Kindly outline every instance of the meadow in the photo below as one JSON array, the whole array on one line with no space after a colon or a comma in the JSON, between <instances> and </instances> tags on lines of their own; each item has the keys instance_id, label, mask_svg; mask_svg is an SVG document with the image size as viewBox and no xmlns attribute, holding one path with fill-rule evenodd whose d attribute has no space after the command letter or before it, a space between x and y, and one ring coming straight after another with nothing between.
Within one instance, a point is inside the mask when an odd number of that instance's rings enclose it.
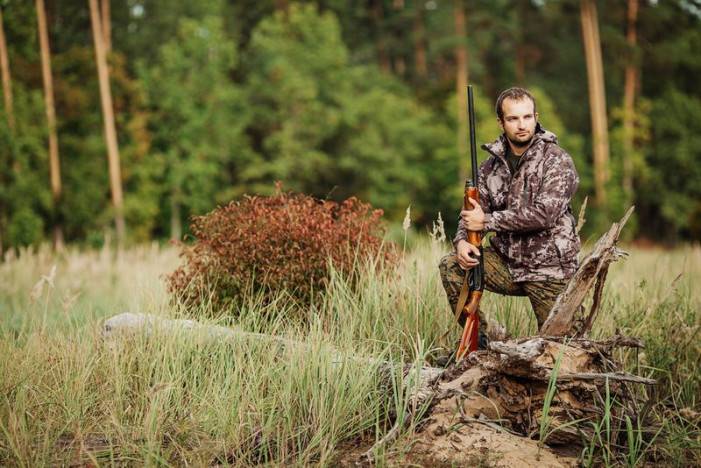
<instances>
[{"instance_id":1,"label":"meadow","mask_svg":"<svg viewBox=\"0 0 701 468\"><path fill-rule=\"evenodd\" d=\"M193 315L170 305L162 277L178 266L178 252L171 246L145 245L120 252L71 248L57 256L47 247L7 255L0 269L0 466L108 465L234 465L269 464L334 466L344 455L381 437L392 424L391 415L402 413L407 401L400 371L387 384L364 358L413 362L432 361L439 349L453 347L460 333L451 318L436 267L449 245L434 239L419 238L405 251L397 268L380 272L364 265L355 288L334 274L323 297L302 311L292 305L283 291L269 304L252 295L235 314L204 309ZM593 335L600 338L618 332L643 338L647 346L643 352L620 351L618 355L628 371L659 380L654 389L640 389L647 425L633 429L634 441L626 445L610 435L589 441L583 448L583 464L605 465L650 463L675 466L701 465L701 338L701 247L691 245L670 250L629 248L630 256L612 266ZM127 311L189 318L307 342L306 348L283 348L267 342L207 342L183 335L136 337L121 346L105 346L100 332L103 319ZM501 323L515 336L535 333L535 322L526 299L487 295L483 303L485 314ZM399 452L411 441L413 426L388 451ZM340 366L332 364L336 351L355 357Z\"/></svg>"}]
</instances>

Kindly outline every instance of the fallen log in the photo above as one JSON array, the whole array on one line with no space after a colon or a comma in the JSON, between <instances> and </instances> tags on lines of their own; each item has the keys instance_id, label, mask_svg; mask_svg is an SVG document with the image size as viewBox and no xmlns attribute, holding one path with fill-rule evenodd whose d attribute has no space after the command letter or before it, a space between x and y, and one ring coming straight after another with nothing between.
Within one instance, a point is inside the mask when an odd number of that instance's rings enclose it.
<instances>
[{"instance_id":1,"label":"fallen log","mask_svg":"<svg viewBox=\"0 0 701 468\"><path fill-rule=\"evenodd\" d=\"M245 342L250 341L262 341L277 345L282 348L303 350L308 349L312 351L312 347L307 343L267 334L244 331L244 330L203 323L194 320L184 319L173 319L152 314L134 313L125 312L105 320L102 327L101 336L106 343L111 344L120 339L128 339L138 334L149 336L160 334L170 335L179 333L207 341L215 341L224 340ZM424 393L442 373L444 369L425 365L419 366L409 363L399 363L367 357L359 357L355 355L341 352L330 347L332 358L330 363L334 366L339 366L349 361L359 361L371 367L377 368L379 372L390 373L398 368L402 368L407 381L415 382L416 390L412 397L418 405L425 399Z\"/></svg>"}]
</instances>

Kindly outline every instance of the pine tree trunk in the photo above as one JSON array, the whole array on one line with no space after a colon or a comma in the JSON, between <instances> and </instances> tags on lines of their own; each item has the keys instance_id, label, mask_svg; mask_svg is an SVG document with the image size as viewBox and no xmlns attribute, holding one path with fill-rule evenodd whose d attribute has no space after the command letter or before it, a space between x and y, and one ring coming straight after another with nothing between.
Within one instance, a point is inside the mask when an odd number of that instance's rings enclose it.
<instances>
[{"instance_id":1,"label":"pine tree trunk","mask_svg":"<svg viewBox=\"0 0 701 468\"><path fill-rule=\"evenodd\" d=\"M593 138L594 179L595 183L595 200L600 207L605 205L607 200L606 191L606 184L608 180L609 148L603 67L596 4L594 0L581 0L581 24L587 70L591 121Z\"/></svg>"},{"instance_id":2,"label":"pine tree trunk","mask_svg":"<svg viewBox=\"0 0 701 468\"><path fill-rule=\"evenodd\" d=\"M456 91L458 99L458 120L457 145L459 157L463 157L467 151L467 139L468 127L467 104L468 64L468 60L466 42L466 37L465 14L462 0L454 0L455 36L456 34L457 44L455 50L456 74ZM464 164L459 164L459 170L460 184L464 183L467 177L467 166Z\"/></svg>"},{"instance_id":3,"label":"pine tree trunk","mask_svg":"<svg viewBox=\"0 0 701 468\"><path fill-rule=\"evenodd\" d=\"M274 1L275 7L275 9L284 13L288 13L289 5L287 0L276 0Z\"/></svg>"},{"instance_id":4,"label":"pine tree trunk","mask_svg":"<svg viewBox=\"0 0 701 468\"><path fill-rule=\"evenodd\" d=\"M392 5L394 11L392 17L396 19L392 28L393 42L395 44L402 44L406 43L406 29L404 26L404 21L397 21L405 16L402 12L405 6L404 0L394 0ZM396 75L403 76L406 74L407 67L405 57L403 51L405 49L395 47L392 54L393 70Z\"/></svg>"},{"instance_id":5,"label":"pine tree trunk","mask_svg":"<svg viewBox=\"0 0 701 468\"><path fill-rule=\"evenodd\" d=\"M623 188L626 199L626 204L630 204L633 199L633 162L634 140L635 102L635 96L637 80L637 66L633 55L637 45L637 31L636 26L638 11L638 0L628 0L627 21L627 44L631 55L628 60L625 71L623 131Z\"/></svg>"},{"instance_id":6,"label":"pine tree trunk","mask_svg":"<svg viewBox=\"0 0 701 468\"><path fill-rule=\"evenodd\" d=\"M111 32L111 19L110 0L101 0L100 10L104 45L106 54L110 53L112 49Z\"/></svg>"},{"instance_id":7,"label":"pine tree trunk","mask_svg":"<svg viewBox=\"0 0 701 468\"><path fill-rule=\"evenodd\" d=\"M376 48L381 70L386 73L391 73L391 66L390 59L387 53L382 29L382 25L384 17L383 8L381 0L372 0L370 10L370 14L373 20L375 26L376 40Z\"/></svg>"},{"instance_id":8,"label":"pine tree trunk","mask_svg":"<svg viewBox=\"0 0 701 468\"><path fill-rule=\"evenodd\" d=\"M44 4L44 0L36 0L36 5L41 54L42 71L49 140L50 179L53 203L53 241L54 249L59 250L63 249L63 234L60 219L60 204L62 188L61 181L59 152L57 136L52 76L51 71L49 38Z\"/></svg>"},{"instance_id":9,"label":"pine tree trunk","mask_svg":"<svg viewBox=\"0 0 701 468\"><path fill-rule=\"evenodd\" d=\"M426 35L424 23L423 7L421 3L415 6L416 9L414 17L413 30L414 48L415 68L416 76L422 80L426 78L427 74L426 41Z\"/></svg>"},{"instance_id":10,"label":"pine tree trunk","mask_svg":"<svg viewBox=\"0 0 701 468\"><path fill-rule=\"evenodd\" d=\"M6 40L4 31L2 6L0 9L0 69L2 77L3 94L4 100L5 111L7 115L8 125L11 131L14 131L15 127L15 122L13 104L13 99L11 85L11 78Z\"/></svg>"},{"instance_id":11,"label":"pine tree trunk","mask_svg":"<svg viewBox=\"0 0 701 468\"><path fill-rule=\"evenodd\" d=\"M4 102L4 109L7 116L8 126L11 132L14 133L15 125L11 84L11 78L6 41L4 31L2 8L0 6L0 70L2 77L2 82ZM0 206L0 262L3 261L4 248L3 235L6 225L6 206ZM5 183L4 177L0 173L0 182ZM8 170L9 168L9 160L8 162Z\"/></svg>"},{"instance_id":12,"label":"pine tree trunk","mask_svg":"<svg viewBox=\"0 0 701 468\"><path fill-rule=\"evenodd\" d=\"M124 245L126 231L123 213L123 200L120 169L120 162L114 116L113 108L105 50L103 42L104 36L98 9L97 0L89 0L89 3L99 82L104 124L105 137L107 143L110 183L113 205L115 212L115 220L117 243L120 247Z\"/></svg>"}]
</instances>

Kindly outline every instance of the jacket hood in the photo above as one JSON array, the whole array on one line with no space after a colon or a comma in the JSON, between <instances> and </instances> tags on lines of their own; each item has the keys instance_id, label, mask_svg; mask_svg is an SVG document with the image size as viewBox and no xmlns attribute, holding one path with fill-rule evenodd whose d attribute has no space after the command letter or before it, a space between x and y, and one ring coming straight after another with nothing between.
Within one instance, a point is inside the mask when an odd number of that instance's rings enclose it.
<instances>
[{"instance_id":1,"label":"jacket hood","mask_svg":"<svg viewBox=\"0 0 701 468\"><path fill-rule=\"evenodd\" d=\"M505 135L501 134L496 140L491 143L483 144L481 148L497 156L505 157L507 141ZM531 146L539 141L542 141L548 143L553 143L557 144L557 136L551 132L542 127L540 123L537 123L535 132Z\"/></svg>"}]
</instances>

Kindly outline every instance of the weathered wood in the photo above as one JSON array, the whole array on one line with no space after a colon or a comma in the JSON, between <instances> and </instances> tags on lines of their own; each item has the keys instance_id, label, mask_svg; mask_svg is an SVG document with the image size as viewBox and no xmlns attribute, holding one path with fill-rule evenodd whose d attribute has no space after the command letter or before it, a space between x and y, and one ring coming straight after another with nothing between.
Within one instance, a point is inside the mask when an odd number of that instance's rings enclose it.
<instances>
[{"instance_id":1,"label":"weathered wood","mask_svg":"<svg viewBox=\"0 0 701 468\"><path fill-rule=\"evenodd\" d=\"M172 319L156 315L126 312L112 317L104 321L101 336L107 343L111 343L120 338L126 338L139 334L149 336L157 334L175 334L180 333L208 341L226 340L235 341L267 342L287 349L314 350L310 344L277 336L260 333L250 332L238 329L203 323L194 320L182 319ZM351 361L359 361L377 369L380 373L388 373L401 367L408 382L416 382L412 398L419 404L429 395L426 389L432 385L440 376L445 369L425 365L419 366L409 363L400 363L376 359L371 357L360 357L342 352L330 347L332 365L336 366Z\"/></svg>"},{"instance_id":2,"label":"weathered wood","mask_svg":"<svg viewBox=\"0 0 701 468\"><path fill-rule=\"evenodd\" d=\"M505 355L527 361L531 361L541 354L545 345L545 340L539 338L535 338L527 341L515 344L512 342L491 342L488 344L489 349Z\"/></svg>"},{"instance_id":3,"label":"weathered wood","mask_svg":"<svg viewBox=\"0 0 701 468\"><path fill-rule=\"evenodd\" d=\"M584 200L580 208L580 210L578 215L578 219L576 227L576 232L579 236L579 233L586 221L585 214L588 201L588 195Z\"/></svg>"},{"instance_id":4,"label":"weathered wood","mask_svg":"<svg viewBox=\"0 0 701 468\"><path fill-rule=\"evenodd\" d=\"M600 305L605 282L608 272L608 268L602 268L597 275L596 283L594 288L592 308L584 322L582 329L577 331L577 336L582 336L589 331L590 331Z\"/></svg>"},{"instance_id":5,"label":"weathered wood","mask_svg":"<svg viewBox=\"0 0 701 468\"><path fill-rule=\"evenodd\" d=\"M587 338L570 338L562 336L550 336L546 335L540 337L546 340L551 341L563 342L565 340L579 347L588 349L593 348L602 350L608 353L611 349L620 347L639 348L644 348L644 344L642 340L636 337L617 335L607 339L598 341Z\"/></svg>"},{"instance_id":6,"label":"weathered wood","mask_svg":"<svg viewBox=\"0 0 701 468\"><path fill-rule=\"evenodd\" d=\"M607 380L623 381L648 385L655 385L656 380L641 377L624 372L617 372L613 373L581 373L563 374L557 376L557 381L578 380L603 381Z\"/></svg>"},{"instance_id":7,"label":"weathered wood","mask_svg":"<svg viewBox=\"0 0 701 468\"><path fill-rule=\"evenodd\" d=\"M621 220L617 223L613 223L609 231L600 238L592 251L582 262L580 267L570 280L564 292L559 296L554 305L540 331L540 335L551 335L558 336L574 334L572 328L575 314L597 279L601 279L600 285L597 289L599 297L603 289L603 282L610 263L628 254L615 247L623 227L635 208L631 206ZM599 305L598 299L589 314L590 320L587 320L588 327L592 326L594 317ZM586 326L578 333L583 334L591 329Z\"/></svg>"}]
</instances>

